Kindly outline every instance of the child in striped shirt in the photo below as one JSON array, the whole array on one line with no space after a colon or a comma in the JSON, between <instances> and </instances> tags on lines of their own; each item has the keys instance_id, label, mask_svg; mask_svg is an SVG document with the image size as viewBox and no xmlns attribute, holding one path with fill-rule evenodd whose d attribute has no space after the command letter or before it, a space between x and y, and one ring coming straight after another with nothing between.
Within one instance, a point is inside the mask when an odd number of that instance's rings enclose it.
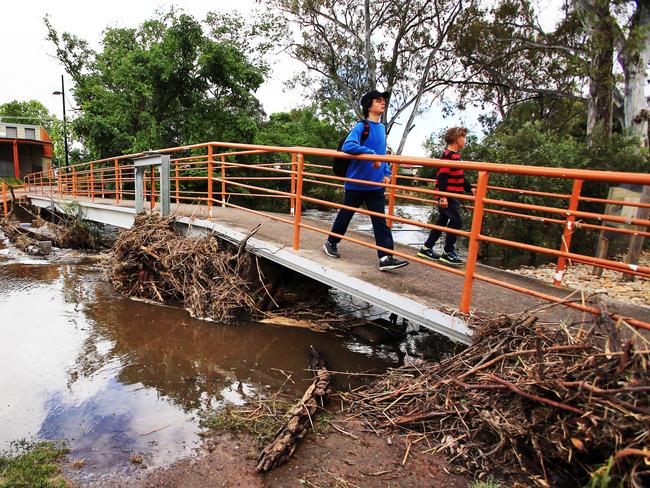
<instances>
[{"instance_id":1,"label":"child in striped shirt","mask_svg":"<svg viewBox=\"0 0 650 488\"><path fill-rule=\"evenodd\" d=\"M455 250L457 234L446 232L444 250L442 256L433 251L433 247L443 232L434 228L417 255L420 257L431 260L436 260L453 265L458 265L462 263ZM475 194L475 190L464 176L464 170L447 167L440 167L437 174L437 182L436 187L438 191L461 194L465 192ZM460 212L460 199L441 196L439 202L439 218L435 225L456 229L460 229L462 225L462 218ZM447 144L447 148L439 159L457 161L461 159L460 151L465 147L467 131L464 127L454 127L447 130L444 138Z\"/></svg>"}]
</instances>

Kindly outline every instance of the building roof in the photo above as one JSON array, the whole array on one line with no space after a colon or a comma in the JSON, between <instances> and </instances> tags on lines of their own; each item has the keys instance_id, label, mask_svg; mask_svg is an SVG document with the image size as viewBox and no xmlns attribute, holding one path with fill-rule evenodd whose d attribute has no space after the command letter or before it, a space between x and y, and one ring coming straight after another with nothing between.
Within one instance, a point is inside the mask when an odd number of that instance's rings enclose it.
<instances>
[{"instance_id":1,"label":"building roof","mask_svg":"<svg viewBox=\"0 0 650 488\"><path fill-rule=\"evenodd\" d=\"M18 123L14 122L10 122L4 121L2 116L0 116L0 126L5 127L7 126L19 128L32 128L36 129L44 127L40 125L26 124ZM6 116L7 118L11 118L11 116Z\"/></svg>"}]
</instances>

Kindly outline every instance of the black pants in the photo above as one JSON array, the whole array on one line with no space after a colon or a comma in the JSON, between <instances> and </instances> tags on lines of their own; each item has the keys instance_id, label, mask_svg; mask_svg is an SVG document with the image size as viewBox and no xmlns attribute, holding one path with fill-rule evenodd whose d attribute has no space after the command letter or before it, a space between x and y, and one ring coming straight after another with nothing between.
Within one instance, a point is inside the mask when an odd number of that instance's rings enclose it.
<instances>
[{"instance_id":1,"label":"black pants","mask_svg":"<svg viewBox=\"0 0 650 488\"><path fill-rule=\"evenodd\" d=\"M379 213L385 213L385 198L383 189L377 190L345 190L344 200L343 204L350 207L359 208L364 202L367 210ZM378 246L392 250L394 246L391 230L387 225L385 218L375 216L371 216L371 220L376 243ZM355 212L347 209L340 209L333 225L331 232L342 235L346 233L350 221ZM329 236L328 241L337 244L342 240L334 236ZM379 250L377 251L379 258L391 254Z\"/></svg>"},{"instance_id":2,"label":"black pants","mask_svg":"<svg viewBox=\"0 0 650 488\"><path fill-rule=\"evenodd\" d=\"M446 208L439 207L439 218L435 225L456 229L460 229L462 225L462 219L460 213L460 204L458 199L452 198L447 198L448 204ZM454 251L455 245L457 238L457 234L447 232L445 239L444 252L447 253ZM433 248L433 247L443 232L434 228L430 233L428 238L424 245L429 248Z\"/></svg>"}]
</instances>

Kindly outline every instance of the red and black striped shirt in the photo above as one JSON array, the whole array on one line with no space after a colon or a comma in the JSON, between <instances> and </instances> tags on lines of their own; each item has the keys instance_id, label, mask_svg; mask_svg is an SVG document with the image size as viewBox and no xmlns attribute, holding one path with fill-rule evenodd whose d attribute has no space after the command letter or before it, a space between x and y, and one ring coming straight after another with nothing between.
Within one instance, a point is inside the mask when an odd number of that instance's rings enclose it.
<instances>
[{"instance_id":1,"label":"red and black striped shirt","mask_svg":"<svg viewBox=\"0 0 650 488\"><path fill-rule=\"evenodd\" d=\"M469 181L464 178L464 169L454 169L446 167L440 167L437 173L437 182L436 186L439 191L455 193L471 192L471 185ZM438 159L449 160L460 160L462 156L458 152L447 149L443 153L443 155Z\"/></svg>"}]
</instances>

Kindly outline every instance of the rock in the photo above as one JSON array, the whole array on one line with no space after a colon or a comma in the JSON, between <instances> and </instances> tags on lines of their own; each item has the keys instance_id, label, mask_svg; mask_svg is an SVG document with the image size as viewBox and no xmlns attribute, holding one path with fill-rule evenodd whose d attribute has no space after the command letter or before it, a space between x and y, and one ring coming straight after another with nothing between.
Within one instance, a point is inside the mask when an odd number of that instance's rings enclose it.
<instances>
[{"instance_id":1,"label":"rock","mask_svg":"<svg viewBox=\"0 0 650 488\"><path fill-rule=\"evenodd\" d=\"M38 246L41 251L43 255L49 255L52 251L52 242L48 240L44 240L46 241L40 241L38 242Z\"/></svg>"},{"instance_id":2,"label":"rock","mask_svg":"<svg viewBox=\"0 0 650 488\"><path fill-rule=\"evenodd\" d=\"M25 251L28 255L37 256L43 256L43 253L40 248L36 245L29 245L25 250Z\"/></svg>"}]
</instances>

